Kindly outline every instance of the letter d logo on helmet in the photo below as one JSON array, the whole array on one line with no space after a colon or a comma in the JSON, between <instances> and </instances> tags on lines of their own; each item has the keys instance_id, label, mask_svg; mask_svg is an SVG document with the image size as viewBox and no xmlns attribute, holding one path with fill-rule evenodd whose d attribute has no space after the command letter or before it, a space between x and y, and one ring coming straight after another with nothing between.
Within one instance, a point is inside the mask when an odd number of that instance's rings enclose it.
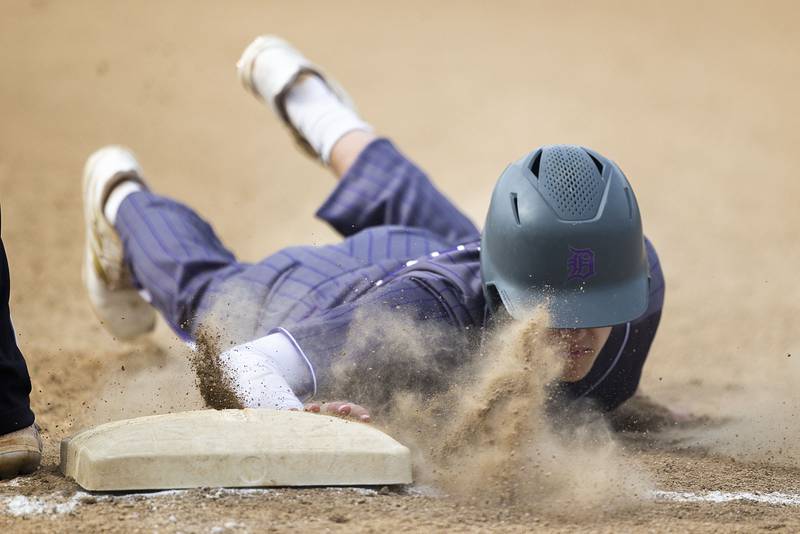
<instances>
[{"instance_id":1,"label":"letter d logo on helmet","mask_svg":"<svg viewBox=\"0 0 800 534\"><path fill-rule=\"evenodd\" d=\"M484 293L492 311L502 304L512 317L520 318L539 305L547 305L554 328L587 328L621 324L637 318L645 312L648 300L649 269L638 205L629 182L615 163L592 150L572 145L543 146L507 167L495 186L482 236L481 251L481 267Z\"/></svg>"}]
</instances>

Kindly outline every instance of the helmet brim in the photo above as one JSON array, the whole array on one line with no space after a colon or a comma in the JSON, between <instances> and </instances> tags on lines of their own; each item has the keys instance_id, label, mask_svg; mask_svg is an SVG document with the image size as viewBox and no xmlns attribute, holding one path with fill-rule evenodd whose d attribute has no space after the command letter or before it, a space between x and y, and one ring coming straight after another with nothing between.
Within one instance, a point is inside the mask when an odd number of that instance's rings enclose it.
<instances>
[{"instance_id":1,"label":"helmet brim","mask_svg":"<svg viewBox=\"0 0 800 534\"><path fill-rule=\"evenodd\" d=\"M649 297L649 276L640 276L619 285L595 287L589 291L581 289L554 291L539 287L515 287L503 284L497 287L501 301L511 317L518 320L527 318L534 310L544 306L548 311L550 318L549 328L592 328L610 326L627 323L641 317L647 309Z\"/></svg>"}]
</instances>

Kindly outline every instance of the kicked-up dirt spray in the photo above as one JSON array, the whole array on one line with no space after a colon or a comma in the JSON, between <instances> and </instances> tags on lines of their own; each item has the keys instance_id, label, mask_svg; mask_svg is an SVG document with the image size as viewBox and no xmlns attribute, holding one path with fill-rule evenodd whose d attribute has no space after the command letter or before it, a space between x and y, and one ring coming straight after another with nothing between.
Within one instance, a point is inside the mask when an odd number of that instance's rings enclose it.
<instances>
[{"instance_id":1,"label":"kicked-up dirt spray","mask_svg":"<svg viewBox=\"0 0 800 534\"><path fill-rule=\"evenodd\" d=\"M560 504L565 512L627 506L637 502L651 487L646 476L621 449L601 419L588 415L577 422L573 416L568 422L548 413L551 385L559 377L564 361L547 337L548 315L541 310L525 321L513 321L496 329L474 354L463 355L458 366L452 367L452 354L440 361L432 348L459 346L443 332L429 327L415 328L414 323L392 314L389 318L373 314L360 318L350 331L352 354L363 354L365 340L375 331L382 332L381 352L370 354L369 362L356 365L346 354L333 370L338 395L346 395L348 391L359 391L364 398L383 398L392 391L380 422L388 432L414 449L417 482L433 485L448 493L482 504L557 510ZM431 393L431 384L438 384L440 390ZM387 358L393 361L389 367L382 365ZM400 370L395 375L386 369Z\"/></svg>"}]
</instances>

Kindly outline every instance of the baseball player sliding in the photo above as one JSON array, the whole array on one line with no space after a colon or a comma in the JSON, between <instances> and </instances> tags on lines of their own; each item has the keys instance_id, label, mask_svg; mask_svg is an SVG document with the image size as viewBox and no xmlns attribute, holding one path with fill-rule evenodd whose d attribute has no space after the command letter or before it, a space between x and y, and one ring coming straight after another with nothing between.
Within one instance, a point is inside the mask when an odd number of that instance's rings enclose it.
<instances>
[{"instance_id":1,"label":"baseball player sliding","mask_svg":"<svg viewBox=\"0 0 800 534\"><path fill-rule=\"evenodd\" d=\"M523 321L534 308L546 304L550 315L550 334L566 361L559 386L566 399L588 398L605 410L613 410L634 394L661 316L665 285L655 249L643 235L638 205L629 182L614 161L580 146L542 146L508 166L497 181L482 234L389 140L376 136L371 126L359 117L342 88L289 44L276 37L262 35L246 48L237 66L243 85L272 109L306 151L331 169L339 182L316 214L343 235L342 241L332 245L291 247L277 252L256 263L242 263L219 241L210 225L188 207L151 191L133 154L118 145L102 148L88 159L83 180L87 241L83 274L91 302L102 323L118 338L131 339L153 330L156 309L185 340L196 340L210 311L229 298L230 314L237 316L237 296L244 293L259 306L242 307L240 320L248 329L240 343L219 356L220 365L242 406L319 411L369 421L369 410L356 402L313 403L316 389L331 379L331 368L343 351L348 330L359 316L359 334L369 341L360 353L347 355L355 364L351 371L369 376L372 356L381 349L382 325L369 326L369 316L391 314L448 330L450 342L431 347L431 357L457 366L464 347L472 346L502 317Z\"/></svg>"}]
</instances>

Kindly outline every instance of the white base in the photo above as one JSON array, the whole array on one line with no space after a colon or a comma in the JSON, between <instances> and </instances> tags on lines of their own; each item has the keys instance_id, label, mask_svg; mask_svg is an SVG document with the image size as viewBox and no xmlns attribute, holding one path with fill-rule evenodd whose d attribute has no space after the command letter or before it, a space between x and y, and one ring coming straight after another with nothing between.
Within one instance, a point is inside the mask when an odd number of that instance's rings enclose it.
<instances>
[{"instance_id":1,"label":"white base","mask_svg":"<svg viewBox=\"0 0 800 534\"><path fill-rule=\"evenodd\" d=\"M84 431L61 442L61 471L88 491L150 490L207 487L325 486L404 484L412 482L410 450L370 425L312 413L258 409L239 410L205 410L145 417L109 423Z\"/></svg>"}]
</instances>

